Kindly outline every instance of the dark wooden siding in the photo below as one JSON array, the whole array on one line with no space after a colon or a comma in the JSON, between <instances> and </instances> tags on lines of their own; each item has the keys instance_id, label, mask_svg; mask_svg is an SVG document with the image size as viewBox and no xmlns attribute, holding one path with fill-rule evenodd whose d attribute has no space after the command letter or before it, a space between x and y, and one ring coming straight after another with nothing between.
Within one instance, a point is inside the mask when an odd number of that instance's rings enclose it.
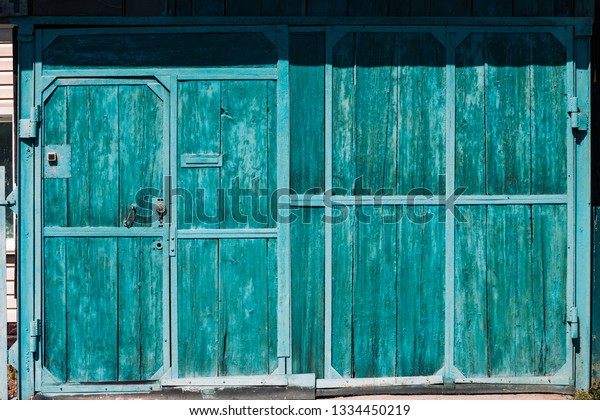
<instances>
[{"instance_id":1,"label":"dark wooden siding","mask_svg":"<svg viewBox=\"0 0 600 420\"><path fill-rule=\"evenodd\" d=\"M53 15L154 16L344 16L517 16L559 16L593 16L594 0L399 0L102 0L32 0L29 5L30 15ZM6 0L0 3L7 3L6 10L14 6ZM1 10L2 15L15 14ZM20 14L24 13L22 6Z\"/></svg>"}]
</instances>

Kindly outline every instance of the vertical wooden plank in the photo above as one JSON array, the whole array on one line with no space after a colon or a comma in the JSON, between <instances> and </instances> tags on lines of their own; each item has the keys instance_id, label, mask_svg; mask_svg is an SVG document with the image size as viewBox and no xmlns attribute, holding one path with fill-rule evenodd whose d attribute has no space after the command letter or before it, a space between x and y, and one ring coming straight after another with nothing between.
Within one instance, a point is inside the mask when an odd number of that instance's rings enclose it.
<instances>
[{"instance_id":1,"label":"vertical wooden plank","mask_svg":"<svg viewBox=\"0 0 600 420\"><path fill-rule=\"evenodd\" d=\"M44 140L45 144L58 145L64 145L67 141L67 88L63 87L58 87L46 104L44 111L45 118L44 129ZM67 202L66 198L67 192L67 180L63 179L46 179L44 182L44 222L45 226L56 226L65 227L67 224Z\"/></svg>"},{"instance_id":2,"label":"vertical wooden plank","mask_svg":"<svg viewBox=\"0 0 600 420\"><path fill-rule=\"evenodd\" d=\"M485 194L486 175L485 170L485 67L484 34L471 34L456 48L456 151L455 184L457 188L467 188L466 194Z\"/></svg>"},{"instance_id":3,"label":"vertical wooden plank","mask_svg":"<svg viewBox=\"0 0 600 420\"><path fill-rule=\"evenodd\" d=\"M598 206L593 206L593 236L592 240L593 250L592 265L593 263L592 280L592 301L591 318L592 336L600 337L600 212ZM600 343L600 339L596 339L591 341L591 350L592 378L597 379L600 375Z\"/></svg>"},{"instance_id":4,"label":"vertical wooden plank","mask_svg":"<svg viewBox=\"0 0 600 420\"><path fill-rule=\"evenodd\" d=\"M356 210L362 213L363 223L358 221L355 242L357 247L355 264L353 306L354 339L353 343L354 365L354 375L358 378L393 377L396 373L396 345L397 327L396 312L397 308L395 295L397 276L396 242L397 236L396 225L389 222L389 218L394 219L396 207L366 207Z\"/></svg>"},{"instance_id":5,"label":"vertical wooden plank","mask_svg":"<svg viewBox=\"0 0 600 420\"><path fill-rule=\"evenodd\" d=\"M348 16L388 16L388 0L348 0Z\"/></svg>"},{"instance_id":6,"label":"vertical wooden plank","mask_svg":"<svg viewBox=\"0 0 600 420\"><path fill-rule=\"evenodd\" d=\"M570 17L574 15L575 7L576 0L554 0L554 17Z\"/></svg>"},{"instance_id":7,"label":"vertical wooden plank","mask_svg":"<svg viewBox=\"0 0 600 420\"><path fill-rule=\"evenodd\" d=\"M529 194L531 190L531 115L529 111L531 107L531 81L529 71L529 36L522 34L488 34L486 49L487 56L486 111L486 156L487 194Z\"/></svg>"},{"instance_id":8,"label":"vertical wooden plank","mask_svg":"<svg viewBox=\"0 0 600 420\"><path fill-rule=\"evenodd\" d=\"M536 319L537 323L535 331L535 367L537 375L551 375L556 373L566 362L567 351L565 342L566 326L563 321L566 317L567 265L567 211L566 206L533 206L532 217L532 276L536 285L540 285L539 289L534 291L539 297L535 299L538 312Z\"/></svg>"},{"instance_id":9,"label":"vertical wooden plank","mask_svg":"<svg viewBox=\"0 0 600 420\"><path fill-rule=\"evenodd\" d=\"M323 334L324 314L324 229L323 221L324 211L320 208L304 208L295 210L293 214L299 218L291 225L291 275L292 287L291 291L292 301L292 368L294 373L315 373L319 379L324 377L324 338Z\"/></svg>"},{"instance_id":10,"label":"vertical wooden plank","mask_svg":"<svg viewBox=\"0 0 600 420\"><path fill-rule=\"evenodd\" d=\"M346 16L348 12L348 4L347 0L330 0L326 1L320 0L306 0L307 5L306 6L306 16Z\"/></svg>"},{"instance_id":11,"label":"vertical wooden plank","mask_svg":"<svg viewBox=\"0 0 600 420\"><path fill-rule=\"evenodd\" d=\"M489 321L490 371L491 376L524 376L531 375L534 364L533 356L534 352L533 334L531 324L533 320L532 307L533 302L531 276L531 208L527 206L488 206L487 253L487 272L489 292L488 317Z\"/></svg>"},{"instance_id":12,"label":"vertical wooden plank","mask_svg":"<svg viewBox=\"0 0 600 420\"><path fill-rule=\"evenodd\" d=\"M278 188L277 162L278 158L278 102L277 98L278 90L277 82L268 80L267 85L267 143L267 187L268 197L260 199L267 200L268 222L268 227L274 227L277 225L278 205L276 198L276 192Z\"/></svg>"},{"instance_id":13,"label":"vertical wooden plank","mask_svg":"<svg viewBox=\"0 0 600 420\"><path fill-rule=\"evenodd\" d=\"M394 16L410 16L410 8L411 0L389 0L389 15L393 17Z\"/></svg>"},{"instance_id":14,"label":"vertical wooden plank","mask_svg":"<svg viewBox=\"0 0 600 420\"><path fill-rule=\"evenodd\" d=\"M323 33L302 33L290 35L290 112L291 173L290 178L291 188L298 193L312 193L317 194L319 189L323 192L325 188L324 182L325 172L324 130L325 118L325 83L324 79L325 51L325 41Z\"/></svg>"},{"instance_id":15,"label":"vertical wooden plank","mask_svg":"<svg viewBox=\"0 0 600 420\"><path fill-rule=\"evenodd\" d=\"M301 16L306 14L306 0L262 0L262 16Z\"/></svg>"},{"instance_id":16,"label":"vertical wooden plank","mask_svg":"<svg viewBox=\"0 0 600 420\"><path fill-rule=\"evenodd\" d=\"M423 0L421 1L411 0L410 5L410 16L422 17L431 16L431 0Z\"/></svg>"},{"instance_id":17,"label":"vertical wooden plank","mask_svg":"<svg viewBox=\"0 0 600 420\"><path fill-rule=\"evenodd\" d=\"M575 17L594 17L595 4L594 0L575 0Z\"/></svg>"},{"instance_id":18,"label":"vertical wooden plank","mask_svg":"<svg viewBox=\"0 0 600 420\"><path fill-rule=\"evenodd\" d=\"M90 217L89 221L91 226L106 226L117 227L122 223L119 219L119 191L115 186L119 185L119 143L114 139L118 137L119 123L115 116L119 115L118 104L118 86L91 86L90 91L90 118L89 137L87 141L89 149L89 165L88 169L89 185Z\"/></svg>"},{"instance_id":19,"label":"vertical wooden plank","mask_svg":"<svg viewBox=\"0 0 600 420\"><path fill-rule=\"evenodd\" d=\"M472 8L472 0L430 0L431 6L431 16L454 16L458 17L471 16Z\"/></svg>"},{"instance_id":20,"label":"vertical wooden plank","mask_svg":"<svg viewBox=\"0 0 600 420\"><path fill-rule=\"evenodd\" d=\"M0 401L8 399L8 374L7 363L8 359L7 350L8 343L7 302L7 290L6 247L6 241L0 244L0 251L2 254L0 257L0 264L2 265L0 273L0 345L1 345L0 352ZM0 238L6 238L6 208L0 209ZM0 167L0 179L4 180L6 176L5 167ZM4 183L0 188L0 197L4 198L6 194Z\"/></svg>"},{"instance_id":21,"label":"vertical wooden plank","mask_svg":"<svg viewBox=\"0 0 600 420\"><path fill-rule=\"evenodd\" d=\"M140 244L140 238L117 238L119 255L118 262L118 306L119 310L118 329L118 381L141 381L141 356L140 352L141 346L140 325L142 321L140 289L143 287L140 273L143 256Z\"/></svg>"},{"instance_id":22,"label":"vertical wooden plank","mask_svg":"<svg viewBox=\"0 0 600 420\"><path fill-rule=\"evenodd\" d=\"M140 349L141 356L140 365L140 376L142 380L150 380L159 370L163 363L163 307L163 253L167 252L165 247L158 248L157 245L163 238L140 238L140 278L141 288L139 292L140 296L140 322L139 331L141 344Z\"/></svg>"},{"instance_id":23,"label":"vertical wooden plank","mask_svg":"<svg viewBox=\"0 0 600 420\"><path fill-rule=\"evenodd\" d=\"M264 188L268 187L267 158L268 121L267 114L267 84L263 81L231 81L224 83L222 106L222 133L223 167L221 173L221 187L231 192L225 204L222 227L227 228L245 227L256 228L268 226L266 200L257 200L258 188ZM236 198L236 187L239 193Z\"/></svg>"},{"instance_id":24,"label":"vertical wooden plank","mask_svg":"<svg viewBox=\"0 0 600 420\"><path fill-rule=\"evenodd\" d=\"M67 377L66 369L67 365L67 302L66 289L67 285L66 278L66 243L64 238L46 238L44 246L44 349L44 366L59 380L66 381Z\"/></svg>"},{"instance_id":25,"label":"vertical wooden plank","mask_svg":"<svg viewBox=\"0 0 600 420\"><path fill-rule=\"evenodd\" d=\"M488 377L488 355L487 306L488 301L486 268L487 262L487 210L486 206L470 206L468 207L459 207L458 211L465 217L466 222L456 224L455 302L455 365L466 377Z\"/></svg>"},{"instance_id":26,"label":"vertical wooden plank","mask_svg":"<svg viewBox=\"0 0 600 420\"><path fill-rule=\"evenodd\" d=\"M348 34L333 47L332 60L333 73L332 90L333 136L332 140L333 148L332 177L333 187L339 190L335 194L342 195L352 195L356 178L356 104L355 61L356 34Z\"/></svg>"},{"instance_id":27,"label":"vertical wooden plank","mask_svg":"<svg viewBox=\"0 0 600 420\"><path fill-rule=\"evenodd\" d=\"M266 244L267 248L267 269L267 313L268 323L267 327L268 331L268 344L269 366L268 373L271 374L279 367L278 350L278 287L278 283L277 250L278 242L274 239L269 239Z\"/></svg>"},{"instance_id":28,"label":"vertical wooden plank","mask_svg":"<svg viewBox=\"0 0 600 420\"><path fill-rule=\"evenodd\" d=\"M217 376L218 371L219 347L219 247L217 240L180 240L178 244L178 288L177 292L178 304L178 342L179 377L208 377ZM202 264L195 263L202 260Z\"/></svg>"},{"instance_id":29,"label":"vertical wooden plank","mask_svg":"<svg viewBox=\"0 0 600 420\"><path fill-rule=\"evenodd\" d=\"M473 4L472 6L473 12L473 17L504 17L513 15L513 2L504 0L472 0Z\"/></svg>"},{"instance_id":30,"label":"vertical wooden plank","mask_svg":"<svg viewBox=\"0 0 600 420\"><path fill-rule=\"evenodd\" d=\"M90 117L89 86L74 86L67 88L68 96L67 120L68 124L68 142L71 146L72 160L72 177L68 182L68 205L67 223L69 227L89 226L90 202L89 193L90 189L89 170L89 121Z\"/></svg>"},{"instance_id":31,"label":"vertical wooden plank","mask_svg":"<svg viewBox=\"0 0 600 420\"><path fill-rule=\"evenodd\" d=\"M219 338L221 343L219 376L265 375L269 369L269 336L267 314L267 283L266 244L264 240L221 240L219 250L220 260L220 309Z\"/></svg>"},{"instance_id":32,"label":"vertical wooden plank","mask_svg":"<svg viewBox=\"0 0 600 420\"><path fill-rule=\"evenodd\" d=\"M228 16L261 16L261 0L226 0L225 9L225 14Z\"/></svg>"},{"instance_id":33,"label":"vertical wooden plank","mask_svg":"<svg viewBox=\"0 0 600 420\"><path fill-rule=\"evenodd\" d=\"M119 189L120 215L119 220L121 224L126 218L132 204L138 202L138 216L136 220L136 226L149 225L152 220L153 209L148 200L142 196L161 197L163 185L163 167L162 163L163 139L163 117L164 103L147 87L148 86L119 86L119 129L118 133L119 143L119 162L120 180ZM144 192L140 198L139 194L142 189Z\"/></svg>"},{"instance_id":34,"label":"vertical wooden plank","mask_svg":"<svg viewBox=\"0 0 600 420\"><path fill-rule=\"evenodd\" d=\"M96 1L66 0L62 0L59 2L52 0L36 0L29 3L31 7L29 15L38 16L121 16L123 12L125 0L105 0L100 2ZM19 8L23 10L22 15L28 15L26 5L28 2L24 0L19 0L19 2L13 1L9 1L14 5L11 7L16 7L17 3L21 3Z\"/></svg>"},{"instance_id":35,"label":"vertical wooden plank","mask_svg":"<svg viewBox=\"0 0 600 420\"><path fill-rule=\"evenodd\" d=\"M225 15L225 0L192 0L192 16L221 16Z\"/></svg>"},{"instance_id":36,"label":"vertical wooden plank","mask_svg":"<svg viewBox=\"0 0 600 420\"><path fill-rule=\"evenodd\" d=\"M354 215L354 207L336 208L334 216L339 216L343 221L339 223L334 223L332 227L332 294L333 298L332 303L332 366L342 377L349 378L353 377L353 345L352 341L353 333L353 283L356 248L355 240L356 232L356 219Z\"/></svg>"},{"instance_id":37,"label":"vertical wooden plank","mask_svg":"<svg viewBox=\"0 0 600 420\"><path fill-rule=\"evenodd\" d=\"M397 349L396 354L397 376L416 376L431 375L441 369L444 361L445 291L445 208L439 208L418 206L404 209L404 215L396 226L398 239L397 253L398 267L398 283L396 291L397 330L396 337Z\"/></svg>"},{"instance_id":38,"label":"vertical wooden plank","mask_svg":"<svg viewBox=\"0 0 600 420\"><path fill-rule=\"evenodd\" d=\"M514 9L513 14L514 16L537 17L552 17L554 14L554 0L513 0L513 5Z\"/></svg>"},{"instance_id":39,"label":"vertical wooden plank","mask_svg":"<svg viewBox=\"0 0 600 420\"><path fill-rule=\"evenodd\" d=\"M568 120L565 97L567 96L565 67L566 59L566 52L564 47L552 36L548 34L530 34L531 62L531 113L533 122L531 135L532 177L532 194L567 194L567 143L565 135Z\"/></svg>"},{"instance_id":40,"label":"vertical wooden plank","mask_svg":"<svg viewBox=\"0 0 600 420\"><path fill-rule=\"evenodd\" d=\"M167 6L168 0L124 0L125 6L125 16L168 16Z\"/></svg>"},{"instance_id":41,"label":"vertical wooden plank","mask_svg":"<svg viewBox=\"0 0 600 420\"><path fill-rule=\"evenodd\" d=\"M444 194L445 186L440 183L439 176L445 172L446 118L446 54L444 46L429 33L404 33L398 35L399 60L399 84L400 88L399 97L398 126L398 194L413 194L421 193Z\"/></svg>"},{"instance_id":42,"label":"vertical wooden plank","mask_svg":"<svg viewBox=\"0 0 600 420\"><path fill-rule=\"evenodd\" d=\"M180 229L201 228L218 228L222 209L219 193L221 168L181 168L181 158L183 154L221 154L221 81L190 81L179 83L178 126L178 185L182 192L178 194L179 206L178 224Z\"/></svg>"},{"instance_id":43,"label":"vertical wooden plank","mask_svg":"<svg viewBox=\"0 0 600 420\"><path fill-rule=\"evenodd\" d=\"M175 3L174 8L176 17L177 16L192 16L192 9L194 3L196 3L192 0L175 0L174 3ZM200 2L205 4L205 1Z\"/></svg>"},{"instance_id":44,"label":"vertical wooden plank","mask_svg":"<svg viewBox=\"0 0 600 420\"><path fill-rule=\"evenodd\" d=\"M398 125L398 79L396 61L396 33L357 33L356 56L356 160L357 177L363 181L356 188L361 187L363 191L354 193L361 195L392 195L396 193Z\"/></svg>"}]
</instances>

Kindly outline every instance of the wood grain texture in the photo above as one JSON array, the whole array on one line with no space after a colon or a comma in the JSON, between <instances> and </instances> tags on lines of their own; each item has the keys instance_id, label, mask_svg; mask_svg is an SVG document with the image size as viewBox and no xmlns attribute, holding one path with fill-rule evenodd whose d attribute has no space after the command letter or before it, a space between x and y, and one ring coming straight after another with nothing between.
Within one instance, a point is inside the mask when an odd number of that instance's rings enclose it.
<instances>
[{"instance_id":1,"label":"wood grain texture","mask_svg":"<svg viewBox=\"0 0 600 420\"><path fill-rule=\"evenodd\" d=\"M291 226L291 285L292 307L292 368L295 373L315 373L318 378L322 378L324 370L324 275L324 225L322 221L324 213L323 209L316 209L306 208L293 211L298 218Z\"/></svg>"},{"instance_id":2,"label":"wood grain texture","mask_svg":"<svg viewBox=\"0 0 600 420\"><path fill-rule=\"evenodd\" d=\"M514 16L520 16L531 17L535 16L539 17L544 16L554 16L554 0L513 0Z\"/></svg>"},{"instance_id":3,"label":"wood grain texture","mask_svg":"<svg viewBox=\"0 0 600 420\"><path fill-rule=\"evenodd\" d=\"M513 15L513 1L497 0L473 0L472 11L473 9L472 15L476 17L480 16L495 17L508 17Z\"/></svg>"},{"instance_id":4,"label":"wood grain texture","mask_svg":"<svg viewBox=\"0 0 600 420\"><path fill-rule=\"evenodd\" d=\"M431 0L431 16L455 16L457 17L470 16L472 15L472 0Z\"/></svg>"},{"instance_id":5,"label":"wood grain texture","mask_svg":"<svg viewBox=\"0 0 600 420\"><path fill-rule=\"evenodd\" d=\"M290 160L291 169L290 180L291 189L299 193L307 193L314 189L325 190L325 153L324 149L325 141L324 137L325 123L325 82L324 78L325 52L325 38L323 33L310 33L308 34L291 34L290 39L290 122L291 129L290 138L291 147Z\"/></svg>"},{"instance_id":6,"label":"wood grain texture","mask_svg":"<svg viewBox=\"0 0 600 420\"><path fill-rule=\"evenodd\" d=\"M348 0L348 16L388 16L388 0Z\"/></svg>"},{"instance_id":7,"label":"wood grain texture","mask_svg":"<svg viewBox=\"0 0 600 420\"><path fill-rule=\"evenodd\" d=\"M178 343L179 377L206 377L217 376L220 357L219 347L219 245L217 240L180 240L178 244L178 253L180 262L177 267L178 273L178 287L177 291L178 307ZM195 263L202 260L202 264Z\"/></svg>"},{"instance_id":8,"label":"wood grain texture","mask_svg":"<svg viewBox=\"0 0 600 420\"><path fill-rule=\"evenodd\" d=\"M44 349L44 366L59 380L66 381L67 377L67 306L66 243L64 238L47 238L44 243L44 259L45 263L44 276L45 280L44 291Z\"/></svg>"},{"instance_id":9,"label":"wood grain texture","mask_svg":"<svg viewBox=\"0 0 600 420\"><path fill-rule=\"evenodd\" d=\"M223 16L225 13L225 0L192 0L192 16Z\"/></svg>"}]
</instances>

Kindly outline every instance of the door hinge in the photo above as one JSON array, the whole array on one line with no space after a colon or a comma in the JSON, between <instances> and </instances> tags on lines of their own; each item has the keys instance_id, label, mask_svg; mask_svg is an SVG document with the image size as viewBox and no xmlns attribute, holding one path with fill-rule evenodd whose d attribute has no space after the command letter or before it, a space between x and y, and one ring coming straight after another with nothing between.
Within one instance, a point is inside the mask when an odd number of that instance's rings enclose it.
<instances>
[{"instance_id":1,"label":"door hinge","mask_svg":"<svg viewBox=\"0 0 600 420\"><path fill-rule=\"evenodd\" d=\"M38 353L39 349L39 341L41 336L42 324L40 319L36 319L30 323L30 348L32 353Z\"/></svg>"},{"instance_id":2,"label":"door hinge","mask_svg":"<svg viewBox=\"0 0 600 420\"><path fill-rule=\"evenodd\" d=\"M569 308L567 316L567 322L569 325L570 329L570 333L572 340L575 340L579 338L579 328L578 315L577 308L574 306Z\"/></svg>"},{"instance_id":3,"label":"door hinge","mask_svg":"<svg viewBox=\"0 0 600 420\"><path fill-rule=\"evenodd\" d=\"M19 138L28 139L37 137L39 124L41 121L41 106L36 106L31 109L31 117L28 119L23 119L19 120Z\"/></svg>"},{"instance_id":4,"label":"door hinge","mask_svg":"<svg viewBox=\"0 0 600 420\"><path fill-rule=\"evenodd\" d=\"M589 127L589 117L587 113L582 111L579 105L578 98L576 97L570 97L568 101L568 111L571 121L571 127L575 130L586 132Z\"/></svg>"},{"instance_id":5,"label":"door hinge","mask_svg":"<svg viewBox=\"0 0 600 420\"><path fill-rule=\"evenodd\" d=\"M18 195L17 188L15 188L8 196L5 200L0 200L0 206L10 208L11 211L16 214L17 199Z\"/></svg>"}]
</instances>

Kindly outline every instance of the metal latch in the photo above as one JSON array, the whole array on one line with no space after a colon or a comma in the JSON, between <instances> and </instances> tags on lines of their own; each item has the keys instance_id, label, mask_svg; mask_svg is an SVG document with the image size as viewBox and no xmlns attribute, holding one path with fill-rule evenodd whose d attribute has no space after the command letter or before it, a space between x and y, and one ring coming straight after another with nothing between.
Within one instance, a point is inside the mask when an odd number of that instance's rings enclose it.
<instances>
[{"instance_id":1,"label":"metal latch","mask_svg":"<svg viewBox=\"0 0 600 420\"><path fill-rule=\"evenodd\" d=\"M41 107L38 106L31 109L31 119L23 119L19 120L19 137L21 138L28 139L37 137L38 129L38 124L41 120Z\"/></svg>"},{"instance_id":2,"label":"metal latch","mask_svg":"<svg viewBox=\"0 0 600 420\"><path fill-rule=\"evenodd\" d=\"M568 101L568 112L571 119L571 127L579 131L588 131L589 125L589 118L588 114L580 109L577 97L570 97Z\"/></svg>"},{"instance_id":3,"label":"metal latch","mask_svg":"<svg viewBox=\"0 0 600 420\"><path fill-rule=\"evenodd\" d=\"M568 311L567 317L567 321L570 327L571 337L574 341L575 340L579 338L579 326L577 308L575 307L570 307Z\"/></svg>"},{"instance_id":4,"label":"metal latch","mask_svg":"<svg viewBox=\"0 0 600 420\"><path fill-rule=\"evenodd\" d=\"M39 339L41 336L42 324L40 319L36 319L30 323L30 347L32 353L37 353L39 349Z\"/></svg>"}]
</instances>

